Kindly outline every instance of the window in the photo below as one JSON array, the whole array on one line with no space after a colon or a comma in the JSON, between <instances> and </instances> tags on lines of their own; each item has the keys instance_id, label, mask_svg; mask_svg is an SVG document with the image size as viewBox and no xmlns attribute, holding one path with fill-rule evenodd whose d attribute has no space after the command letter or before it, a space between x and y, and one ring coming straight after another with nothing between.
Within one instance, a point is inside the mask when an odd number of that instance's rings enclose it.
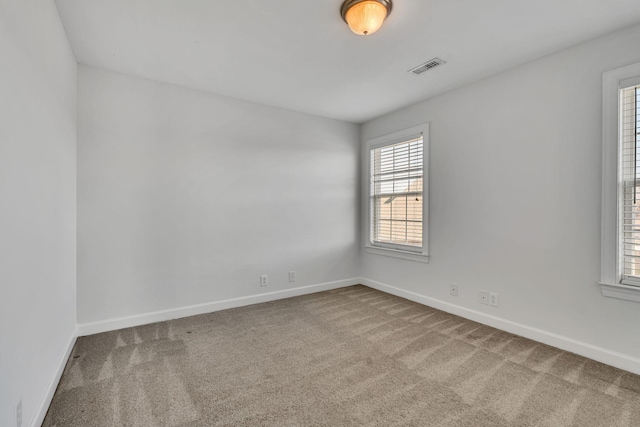
<instances>
[{"instance_id":1,"label":"window","mask_svg":"<svg viewBox=\"0 0 640 427\"><path fill-rule=\"evenodd\" d=\"M601 286L603 295L640 302L640 63L604 73L603 80L603 175L602 200L602 237Z\"/></svg>"},{"instance_id":2,"label":"window","mask_svg":"<svg viewBox=\"0 0 640 427\"><path fill-rule=\"evenodd\" d=\"M640 285L640 158L639 145L640 141L638 123L640 112L640 84L622 88L620 92L620 131L621 159L620 163L622 178L621 213L621 229L622 283L636 286Z\"/></svg>"},{"instance_id":3,"label":"window","mask_svg":"<svg viewBox=\"0 0 640 427\"><path fill-rule=\"evenodd\" d=\"M371 192L371 241L375 245L414 251L422 247L423 148L423 137L421 135L409 140L376 148L371 150Z\"/></svg>"},{"instance_id":4,"label":"window","mask_svg":"<svg viewBox=\"0 0 640 427\"><path fill-rule=\"evenodd\" d=\"M369 169L369 209L369 237L366 245L368 252L425 262L427 261L427 176L428 133L427 124L369 141L367 145Z\"/></svg>"}]
</instances>

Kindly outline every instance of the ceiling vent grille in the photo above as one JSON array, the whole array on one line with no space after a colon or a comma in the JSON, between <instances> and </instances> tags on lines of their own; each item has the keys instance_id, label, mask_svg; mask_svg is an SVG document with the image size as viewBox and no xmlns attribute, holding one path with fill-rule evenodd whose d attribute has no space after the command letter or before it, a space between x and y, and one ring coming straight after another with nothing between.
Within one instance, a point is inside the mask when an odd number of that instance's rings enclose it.
<instances>
[{"instance_id":1,"label":"ceiling vent grille","mask_svg":"<svg viewBox=\"0 0 640 427\"><path fill-rule=\"evenodd\" d=\"M416 75L422 74L423 73L438 66L446 63L446 61L436 57L418 66L413 68L408 71Z\"/></svg>"}]
</instances>

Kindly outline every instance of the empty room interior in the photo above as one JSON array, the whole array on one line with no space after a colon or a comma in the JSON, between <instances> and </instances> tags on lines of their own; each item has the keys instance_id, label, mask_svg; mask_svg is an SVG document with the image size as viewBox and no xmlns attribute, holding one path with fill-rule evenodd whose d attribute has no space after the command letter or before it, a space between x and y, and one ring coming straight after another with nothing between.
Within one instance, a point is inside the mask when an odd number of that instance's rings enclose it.
<instances>
[{"instance_id":1,"label":"empty room interior","mask_svg":"<svg viewBox=\"0 0 640 427\"><path fill-rule=\"evenodd\" d=\"M0 425L9 427L270 425L275 426L640 426L640 3L636 0L483 0L234 0L0 0Z\"/></svg>"}]
</instances>

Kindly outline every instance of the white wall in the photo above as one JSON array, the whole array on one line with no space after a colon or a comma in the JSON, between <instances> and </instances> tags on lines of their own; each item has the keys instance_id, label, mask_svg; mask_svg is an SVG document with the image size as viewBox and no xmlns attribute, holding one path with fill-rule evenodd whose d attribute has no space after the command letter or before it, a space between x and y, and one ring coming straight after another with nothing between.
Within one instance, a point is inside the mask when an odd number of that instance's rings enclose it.
<instances>
[{"instance_id":1,"label":"white wall","mask_svg":"<svg viewBox=\"0 0 640 427\"><path fill-rule=\"evenodd\" d=\"M363 127L362 141L427 121L431 123L430 218L430 264L423 264L363 253L363 275L372 280L463 308L494 316L631 357L640 358L640 304L603 297L597 284L600 276L600 228L602 104L602 75L604 71L640 61L640 26L636 26L555 54L366 123ZM500 294L500 308L481 305L478 301L479 290L495 291ZM449 283L458 283L460 295L456 298L448 294Z\"/></svg>"},{"instance_id":2,"label":"white wall","mask_svg":"<svg viewBox=\"0 0 640 427\"><path fill-rule=\"evenodd\" d=\"M78 82L78 319L80 324L106 321L131 316L349 278L358 275L357 226L358 145L359 129L356 125L273 108L82 66L79 67ZM268 274L270 283L265 289L259 286L259 275ZM289 270L297 271L297 282L288 283Z\"/></svg>"},{"instance_id":3,"label":"white wall","mask_svg":"<svg viewBox=\"0 0 640 427\"><path fill-rule=\"evenodd\" d=\"M73 342L76 325L75 269L76 263L76 65L53 2L30 0L5 0L0 3L0 285L2 292L0 305L0 426L15 426L14 406L23 398L23 427L39 422L38 417L43 414L56 385L60 364L64 363L69 345Z\"/></svg>"}]
</instances>

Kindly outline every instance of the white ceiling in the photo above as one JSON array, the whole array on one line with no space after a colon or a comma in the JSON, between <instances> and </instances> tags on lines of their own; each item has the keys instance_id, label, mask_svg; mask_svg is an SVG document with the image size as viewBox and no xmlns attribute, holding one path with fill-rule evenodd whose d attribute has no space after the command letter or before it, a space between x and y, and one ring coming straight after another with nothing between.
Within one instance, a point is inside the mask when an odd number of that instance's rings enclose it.
<instances>
[{"instance_id":1,"label":"white ceiling","mask_svg":"<svg viewBox=\"0 0 640 427\"><path fill-rule=\"evenodd\" d=\"M359 123L495 73L620 28L640 22L640 0L395 0L392 13L379 33L365 37L352 34L339 15L340 0L55 0L78 63L273 106ZM448 63L419 76L411 75L407 70L437 56Z\"/></svg>"}]
</instances>

